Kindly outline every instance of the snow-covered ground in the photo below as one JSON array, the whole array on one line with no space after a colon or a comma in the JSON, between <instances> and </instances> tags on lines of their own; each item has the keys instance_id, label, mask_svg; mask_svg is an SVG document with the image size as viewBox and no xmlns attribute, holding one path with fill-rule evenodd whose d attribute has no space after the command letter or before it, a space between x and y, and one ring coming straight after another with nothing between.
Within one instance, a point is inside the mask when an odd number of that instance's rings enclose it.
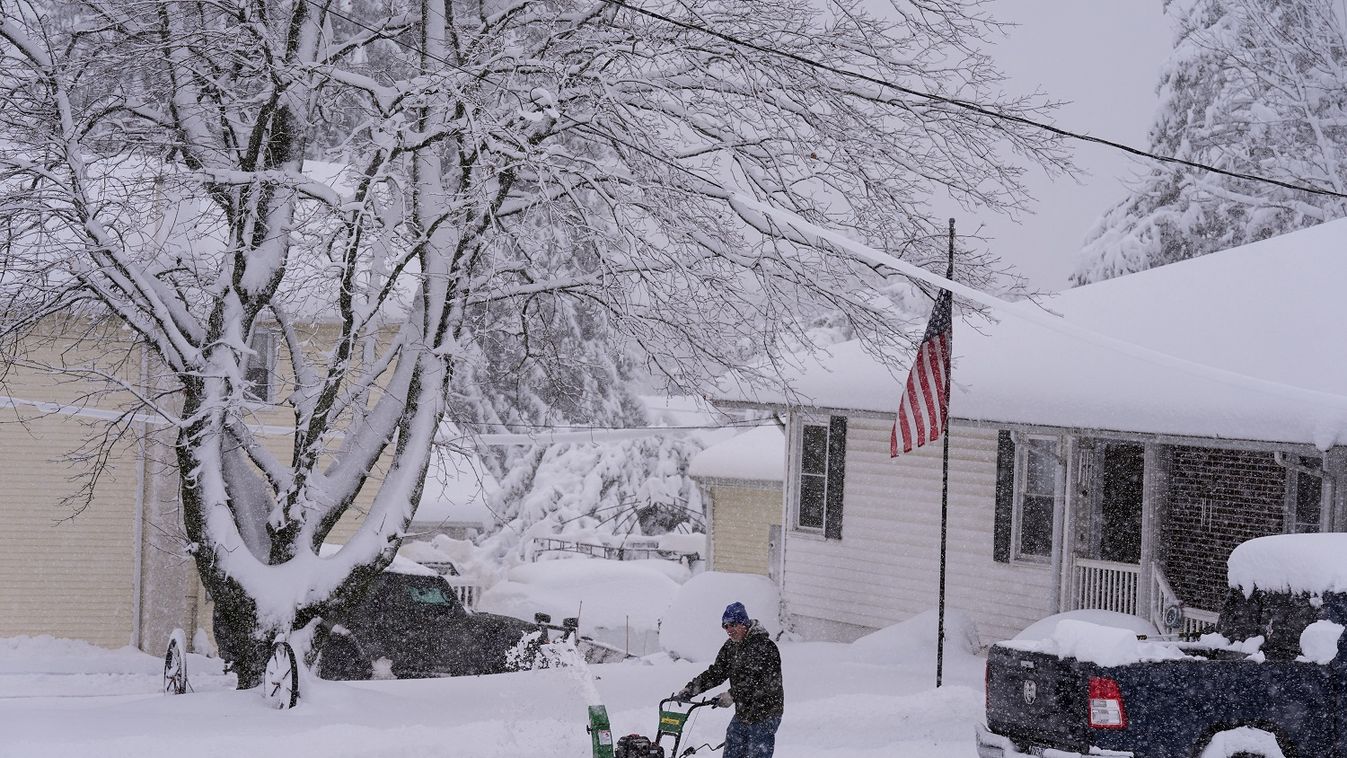
<instances>
[{"instance_id":1,"label":"snow-covered ground","mask_svg":"<svg viewBox=\"0 0 1347 758\"><path fill-rule=\"evenodd\" d=\"M527 755L589 757L583 689L567 671L554 669L501 675L444 679L310 684L299 707L289 712L270 710L256 691L232 691L224 677L200 675L202 659L191 657L193 693L181 696L157 695L159 659L130 650L108 651L38 639L5 640L0 668L0 757L145 758L193 756L417 758L485 758ZM787 705L776 752L779 757L931 758L973 755L972 724L982 716L982 659L959 653L946 663L946 685L935 691L931 649L911 650L900 663L870 663L850 645L827 643L782 643ZM657 702L701 671L700 664L663 660L591 666L616 734L654 732ZM696 717L688 734L695 743L720 744L729 712L713 711Z\"/></svg>"},{"instance_id":2,"label":"snow-covered ground","mask_svg":"<svg viewBox=\"0 0 1347 758\"><path fill-rule=\"evenodd\" d=\"M658 702L698 674L723 638L718 622L727 598L744 601L755 618L777 608L776 588L758 576L706 573L691 576L679 563L574 559L520 565L483 600L486 607L530 618L534 609L569 615L582 606L582 631L630 629L658 650L684 650L681 657L662 652L611 664L450 679L334 683L306 680L298 709L271 711L257 691L237 692L216 659L192 655L187 662L192 692L179 696L161 695L163 659L131 649L105 650L80 642L41 637L0 639L0 758L145 758L172 757L397 758L590 757L586 707L595 696L607 706L615 734L654 734ZM935 614L927 613L853 643L780 641L787 701L776 754L781 758L966 758L974 753L973 726L982 716L983 658L974 653L962 614L948 617L944 687L935 689ZM683 745L721 744L730 712L699 710Z\"/></svg>"}]
</instances>

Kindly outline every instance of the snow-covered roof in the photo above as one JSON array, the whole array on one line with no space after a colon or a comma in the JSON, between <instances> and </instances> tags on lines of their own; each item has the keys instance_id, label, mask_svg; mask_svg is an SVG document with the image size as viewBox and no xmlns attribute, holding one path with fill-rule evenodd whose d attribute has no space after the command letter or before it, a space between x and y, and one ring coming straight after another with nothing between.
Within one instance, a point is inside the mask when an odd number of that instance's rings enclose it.
<instances>
[{"instance_id":1,"label":"snow-covered roof","mask_svg":"<svg viewBox=\"0 0 1347 758\"><path fill-rule=\"evenodd\" d=\"M757 427L705 449L692 458L689 464L689 474L694 477L705 478L716 478L779 482L784 480L785 439L780 427L773 425Z\"/></svg>"},{"instance_id":2,"label":"snow-covered roof","mask_svg":"<svg viewBox=\"0 0 1347 758\"><path fill-rule=\"evenodd\" d=\"M488 497L499 490L499 483L477 457L455 451L434 457L425 480L422 498L411 526L415 530L447 526L485 526L495 521L486 503Z\"/></svg>"},{"instance_id":3,"label":"snow-covered roof","mask_svg":"<svg viewBox=\"0 0 1347 758\"><path fill-rule=\"evenodd\" d=\"M385 568L385 572L423 576L440 576L437 572L414 561L401 556L395 556L390 564ZM336 555L344 545L332 543L323 543L320 548L319 555L323 558L330 558Z\"/></svg>"},{"instance_id":4,"label":"snow-covered roof","mask_svg":"<svg viewBox=\"0 0 1347 758\"><path fill-rule=\"evenodd\" d=\"M477 456L454 450L432 457L420 503L412 524L412 529L431 529L437 526L487 526L497 520L486 506L486 498L500 490L500 485Z\"/></svg>"},{"instance_id":5,"label":"snow-covered roof","mask_svg":"<svg viewBox=\"0 0 1347 758\"><path fill-rule=\"evenodd\" d=\"M1165 361L1133 357L1101 341L1072 336L1027 319L1006 316L998 322L969 325L957 320L953 342L955 358L951 412L955 418L1204 437L1311 443L1323 449L1347 442L1347 362L1334 336L1342 317L1341 299L1347 287L1347 220L1339 220L1235 249L1069 290L1044 300L1043 306L1067 323L1188 361L1254 378L1245 382ZM808 360L788 379L804 399L818 407L875 411L896 411L909 355L880 363L853 342L831 347L829 356ZM786 405L788 399L779 393L728 386L719 399Z\"/></svg>"}]
</instances>

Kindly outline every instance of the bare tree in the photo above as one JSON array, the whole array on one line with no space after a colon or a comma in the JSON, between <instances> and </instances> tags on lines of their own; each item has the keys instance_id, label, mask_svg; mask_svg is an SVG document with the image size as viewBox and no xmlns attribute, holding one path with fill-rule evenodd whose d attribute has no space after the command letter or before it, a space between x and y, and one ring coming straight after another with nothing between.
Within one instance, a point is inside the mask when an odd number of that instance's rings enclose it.
<instances>
[{"instance_id":1,"label":"bare tree","mask_svg":"<svg viewBox=\"0 0 1347 758\"><path fill-rule=\"evenodd\" d=\"M216 633L226 643L243 687L254 685L274 633L307 625L352 599L390 561L415 510L448 393L511 366L535 403L566 402L562 345L559 335L580 336L586 361L637 360L671 384L688 389L754 356L764 382L803 345L810 317L829 312L877 351L908 351L911 315L889 295L911 295L909 282L789 233L733 201L737 193L764 200L916 262L944 255L926 203L945 194L971 207L1013 211L1025 202L1018 163L1067 167L1052 137L947 104L913 98L809 64L841 66L1026 117L1040 112L1040 102L1001 96L998 75L977 45L995 26L966 0L895 0L889 22L866 15L859 3L698 0L656 6L683 21L788 52L777 56L600 0L425 0L347 5L329 0L176 2L85 0L48 8L7 1L0 24L5 70L0 117L0 212L7 229L4 329L13 334L72 307L132 328L172 374L177 404L157 408L175 423L185 525L197 569L221 611ZM280 400L293 414L295 433L288 459L270 454L248 423L250 341L262 324L276 324L287 344L295 390ZM335 556L319 558L318 546L366 488L372 503L355 537ZM960 279L984 285L996 275L991 259L971 255L960 262ZM335 325L327 331L305 328L316 317Z\"/></svg>"}]
</instances>

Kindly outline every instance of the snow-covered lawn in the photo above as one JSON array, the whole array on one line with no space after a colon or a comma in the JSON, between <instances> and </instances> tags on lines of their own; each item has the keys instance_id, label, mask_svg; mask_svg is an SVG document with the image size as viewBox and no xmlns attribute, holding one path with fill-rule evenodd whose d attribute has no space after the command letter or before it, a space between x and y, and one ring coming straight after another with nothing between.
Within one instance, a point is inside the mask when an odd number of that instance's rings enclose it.
<instances>
[{"instance_id":1,"label":"snow-covered lawn","mask_svg":"<svg viewBox=\"0 0 1347 758\"><path fill-rule=\"evenodd\" d=\"M229 677L205 673L219 665L196 655L189 658L194 693L176 697L158 694L160 660L133 650L107 651L76 643L38 638L0 640L0 757L61 758L223 756L306 758L409 758L553 756L589 758L584 689L571 672L553 669L483 677L351 683L320 682L308 688L300 707L288 712L269 710L257 693L229 690ZM781 758L843 757L930 758L973 756L972 725L982 714L982 659L957 652L946 663L944 688L934 690L932 649L875 652L871 646L824 643L781 643L788 703L776 751ZM592 666L599 695L609 709L615 734L653 734L658 701L700 671L701 665L652 656L649 660ZM688 735L696 744L721 742L729 712L713 711L697 716Z\"/></svg>"}]
</instances>

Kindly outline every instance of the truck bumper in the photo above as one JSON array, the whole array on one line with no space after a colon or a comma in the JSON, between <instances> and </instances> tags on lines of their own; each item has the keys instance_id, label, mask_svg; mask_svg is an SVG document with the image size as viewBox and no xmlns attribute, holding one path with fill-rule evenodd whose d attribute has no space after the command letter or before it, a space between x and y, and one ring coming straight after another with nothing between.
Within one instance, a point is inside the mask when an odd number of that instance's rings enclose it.
<instances>
[{"instance_id":1,"label":"truck bumper","mask_svg":"<svg viewBox=\"0 0 1347 758\"><path fill-rule=\"evenodd\" d=\"M978 758L1135 758L1131 751L1111 751L1092 747L1089 753L1080 753L1049 748L1031 748L1029 752L1021 752L1009 738L992 732L981 724L976 724L975 730Z\"/></svg>"}]
</instances>

